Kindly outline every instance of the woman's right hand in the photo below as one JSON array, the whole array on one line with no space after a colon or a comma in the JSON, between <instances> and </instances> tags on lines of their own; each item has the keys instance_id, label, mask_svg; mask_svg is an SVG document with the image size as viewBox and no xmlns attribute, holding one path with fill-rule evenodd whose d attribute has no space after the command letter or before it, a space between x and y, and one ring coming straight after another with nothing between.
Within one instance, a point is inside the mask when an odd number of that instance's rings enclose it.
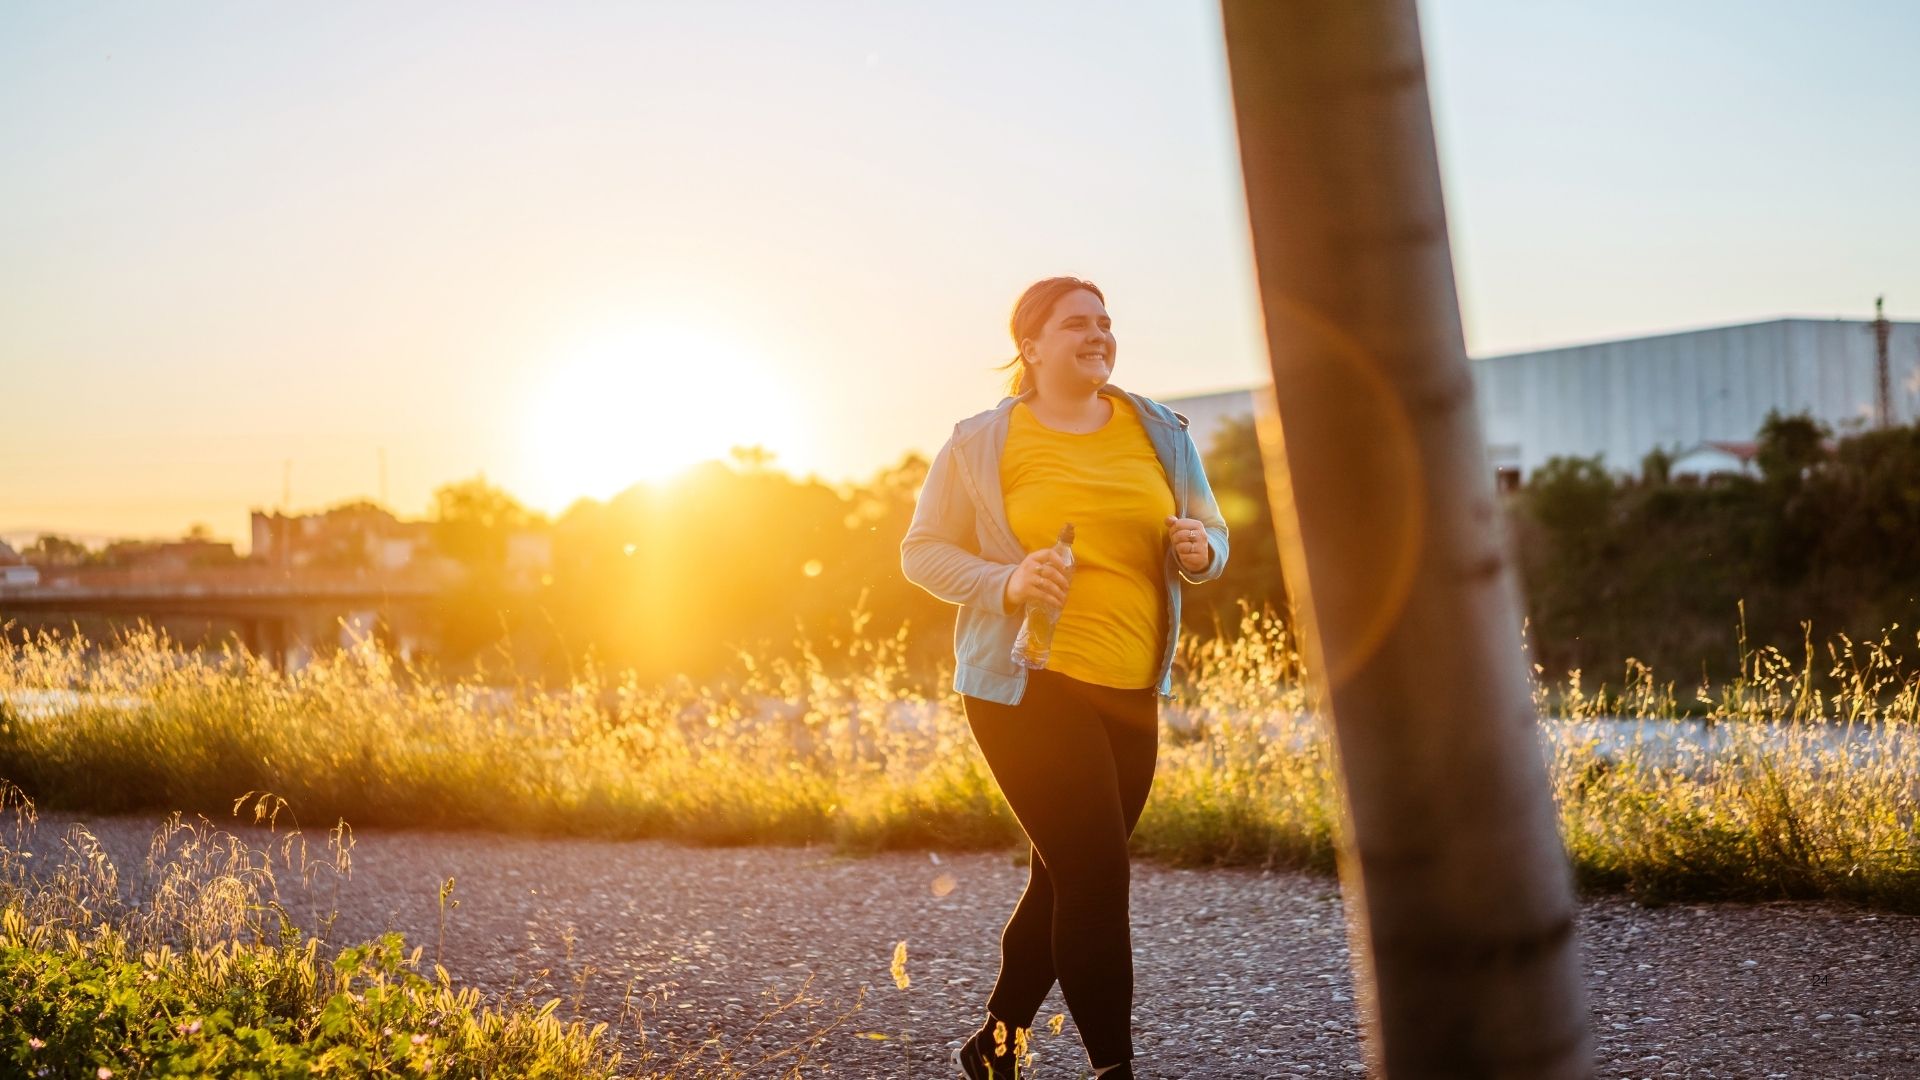
<instances>
[{"instance_id":1,"label":"woman's right hand","mask_svg":"<svg viewBox=\"0 0 1920 1080\"><path fill-rule=\"evenodd\" d=\"M1071 576L1071 569L1059 553L1050 547L1031 552L1016 567L1006 586L1007 607L1013 611L1022 611L1029 602L1037 602L1059 607L1064 605Z\"/></svg>"}]
</instances>

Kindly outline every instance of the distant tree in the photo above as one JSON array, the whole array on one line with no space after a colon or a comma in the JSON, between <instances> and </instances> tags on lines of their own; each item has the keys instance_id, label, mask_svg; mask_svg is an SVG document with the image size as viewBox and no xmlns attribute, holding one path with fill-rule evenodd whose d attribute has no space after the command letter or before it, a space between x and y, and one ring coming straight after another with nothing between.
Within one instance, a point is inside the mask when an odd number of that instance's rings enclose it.
<instances>
[{"instance_id":1,"label":"distant tree","mask_svg":"<svg viewBox=\"0 0 1920 1080\"><path fill-rule=\"evenodd\" d=\"M1642 484L1649 487L1663 486L1670 482L1672 466L1675 460L1674 454L1664 447L1657 446L1642 457L1640 476Z\"/></svg>"},{"instance_id":2,"label":"distant tree","mask_svg":"<svg viewBox=\"0 0 1920 1080\"><path fill-rule=\"evenodd\" d=\"M499 568L504 561L507 535L512 531L538 523L544 519L525 507L505 490L488 483L483 473L471 479L444 485L434 490L430 512L435 545L448 556L472 568Z\"/></svg>"},{"instance_id":3,"label":"distant tree","mask_svg":"<svg viewBox=\"0 0 1920 1080\"><path fill-rule=\"evenodd\" d=\"M1231 614L1242 600L1256 608L1268 607L1277 612L1286 612L1288 603L1267 491L1265 468L1253 418L1239 417L1228 419L1213 437L1204 455L1207 476L1229 530L1231 557L1219 582L1188 594L1186 609L1192 630L1209 632L1215 619L1228 629L1235 624Z\"/></svg>"},{"instance_id":4,"label":"distant tree","mask_svg":"<svg viewBox=\"0 0 1920 1080\"><path fill-rule=\"evenodd\" d=\"M1786 415L1770 410L1758 434L1755 459L1761 473L1759 497L1766 508L1755 535L1766 561L1765 572L1777 578L1796 580L1805 576L1815 563L1822 538L1830 523L1824 522L1818 492L1808 493L1808 482L1826 456L1831 430L1805 413Z\"/></svg>"},{"instance_id":5,"label":"distant tree","mask_svg":"<svg viewBox=\"0 0 1920 1080\"><path fill-rule=\"evenodd\" d=\"M1833 434L1828 427L1805 413L1785 415L1771 409L1760 429L1756 451L1756 461L1765 482L1788 491L1797 490L1807 475L1826 455L1826 445Z\"/></svg>"},{"instance_id":6,"label":"distant tree","mask_svg":"<svg viewBox=\"0 0 1920 1080\"><path fill-rule=\"evenodd\" d=\"M79 542L56 534L45 533L40 535L20 553L28 562L44 566L76 566L89 564L97 561L97 556Z\"/></svg>"},{"instance_id":7,"label":"distant tree","mask_svg":"<svg viewBox=\"0 0 1920 1080\"><path fill-rule=\"evenodd\" d=\"M729 457L740 470L747 472L766 471L770 469L776 456L774 452L761 445L732 446L729 451Z\"/></svg>"},{"instance_id":8,"label":"distant tree","mask_svg":"<svg viewBox=\"0 0 1920 1080\"><path fill-rule=\"evenodd\" d=\"M195 522L190 526L185 539L197 541L209 541L213 539L212 530L209 524L202 522Z\"/></svg>"},{"instance_id":9,"label":"distant tree","mask_svg":"<svg viewBox=\"0 0 1920 1080\"><path fill-rule=\"evenodd\" d=\"M1860 583L1853 591L1912 597L1920 583L1920 560L1914 557L1920 530L1920 427L1908 425L1870 431L1841 440L1831 461L1807 480L1805 493L1791 506L1818 547L1815 560L1837 578L1852 578ZM1903 621L1913 618L1909 613L1898 614Z\"/></svg>"},{"instance_id":10,"label":"distant tree","mask_svg":"<svg viewBox=\"0 0 1920 1080\"><path fill-rule=\"evenodd\" d=\"M567 655L578 658L590 648L602 660L655 678L675 673L710 674L732 659L736 648L791 645L802 626L811 634L848 615L866 584L898 569L896 552L877 560L856 546L862 539L850 531L848 499L822 483L798 480L752 459L736 459L735 465L707 461L663 487L635 486L606 503L578 502L556 525L553 583L543 602L569 635Z\"/></svg>"},{"instance_id":11,"label":"distant tree","mask_svg":"<svg viewBox=\"0 0 1920 1080\"><path fill-rule=\"evenodd\" d=\"M376 516L392 513L372 499L358 498L336 504L328 508L325 512L327 516Z\"/></svg>"},{"instance_id":12,"label":"distant tree","mask_svg":"<svg viewBox=\"0 0 1920 1080\"><path fill-rule=\"evenodd\" d=\"M1588 457L1553 456L1530 474L1517 502L1522 520L1514 522L1524 549L1519 554L1528 607L1536 636L1536 657L1560 660L1554 646L1587 633L1600 609L1599 589L1607 580L1606 555L1614 538L1614 509L1618 490L1614 479L1602 466L1599 455Z\"/></svg>"},{"instance_id":13,"label":"distant tree","mask_svg":"<svg viewBox=\"0 0 1920 1080\"><path fill-rule=\"evenodd\" d=\"M544 523L544 517L528 509L505 490L490 484L483 475L444 485L434 490L429 511L433 541L438 550L468 568L466 578L437 596L433 613L441 653L435 659L450 668L468 664L485 671L491 664L512 663L520 674L539 674L552 630L531 598L515 594L504 579L507 538L515 530ZM528 661L538 666L531 673L519 667Z\"/></svg>"},{"instance_id":14,"label":"distant tree","mask_svg":"<svg viewBox=\"0 0 1920 1080\"><path fill-rule=\"evenodd\" d=\"M1608 521L1616 488L1613 479L1603 467L1601 456L1557 456L1550 458L1530 476L1524 489L1526 511L1555 539L1570 550L1585 550L1603 531Z\"/></svg>"},{"instance_id":15,"label":"distant tree","mask_svg":"<svg viewBox=\"0 0 1920 1080\"><path fill-rule=\"evenodd\" d=\"M911 658L921 670L931 670L951 659L953 625L958 610L904 579L900 562L900 545L908 527L930 464L926 457L909 453L894 465L881 469L870 481L843 489L845 542L819 579L821 612L843 619L858 603L875 629L889 633L905 626Z\"/></svg>"}]
</instances>

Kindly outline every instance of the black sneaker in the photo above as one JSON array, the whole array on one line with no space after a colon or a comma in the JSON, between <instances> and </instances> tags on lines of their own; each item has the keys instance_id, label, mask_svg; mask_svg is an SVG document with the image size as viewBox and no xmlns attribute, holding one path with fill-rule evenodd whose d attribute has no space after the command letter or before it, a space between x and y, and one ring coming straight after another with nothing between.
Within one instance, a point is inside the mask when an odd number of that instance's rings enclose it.
<instances>
[{"instance_id":1,"label":"black sneaker","mask_svg":"<svg viewBox=\"0 0 1920 1080\"><path fill-rule=\"evenodd\" d=\"M963 1080L1016 1080L1017 1073L1011 1047L1003 1055L993 1056L981 1045L981 1032L976 1032L954 1049L950 1058L953 1065L958 1069Z\"/></svg>"}]
</instances>

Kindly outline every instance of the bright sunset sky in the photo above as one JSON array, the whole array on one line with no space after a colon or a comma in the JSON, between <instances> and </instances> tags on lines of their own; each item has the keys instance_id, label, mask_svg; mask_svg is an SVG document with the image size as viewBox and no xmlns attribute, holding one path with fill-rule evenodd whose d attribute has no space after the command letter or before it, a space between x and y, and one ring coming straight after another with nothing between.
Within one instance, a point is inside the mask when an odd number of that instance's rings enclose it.
<instances>
[{"instance_id":1,"label":"bright sunset sky","mask_svg":"<svg viewBox=\"0 0 1920 1080\"><path fill-rule=\"evenodd\" d=\"M1031 279L1070 272L1102 284L1120 336L1116 383L1161 397L1253 383L1264 370L1216 4L1201 0L952 4L807 2L105 4L44 1L0 6L0 535L178 535L198 521L245 549L248 509L277 507L289 458L294 511L377 495L384 447L391 508L419 517L435 486L478 473L550 513L748 443L766 444L786 470L852 480L943 440L954 421L999 399L1009 307ZM1896 318L1920 314L1920 4L1856 3L1443 1L1422 8L1469 346L1476 354L1783 315L1867 317L1879 292Z\"/></svg>"}]
</instances>

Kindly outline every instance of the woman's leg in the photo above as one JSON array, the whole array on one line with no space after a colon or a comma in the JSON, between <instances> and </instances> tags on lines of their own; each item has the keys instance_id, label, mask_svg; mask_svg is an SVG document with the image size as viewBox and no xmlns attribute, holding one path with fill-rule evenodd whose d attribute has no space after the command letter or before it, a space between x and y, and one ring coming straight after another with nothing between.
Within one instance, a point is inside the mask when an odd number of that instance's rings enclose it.
<instances>
[{"instance_id":1,"label":"woman's leg","mask_svg":"<svg viewBox=\"0 0 1920 1080\"><path fill-rule=\"evenodd\" d=\"M1009 1027L1009 1040L1013 1028L1031 1027L1038 1010L1057 979L1053 961L1052 922L1054 895L1052 880L1037 847L1030 846L1029 880L1001 935L1002 959L999 975L987 1004L992 1018L1004 1021Z\"/></svg>"},{"instance_id":2,"label":"woman's leg","mask_svg":"<svg viewBox=\"0 0 1920 1080\"><path fill-rule=\"evenodd\" d=\"M1018 707L966 698L967 717L990 768L1034 847L1028 887L1002 935L1002 968L989 1004L992 1016L1013 1028L1030 1026L1056 975L1093 1062L1104 1066L1131 1057L1132 961L1128 921L1126 840L1146 801L1157 749L1157 706L1151 691L1116 691L1088 685L1050 672L1035 672Z\"/></svg>"},{"instance_id":3,"label":"woman's leg","mask_svg":"<svg viewBox=\"0 0 1920 1080\"><path fill-rule=\"evenodd\" d=\"M1053 883L1037 847L1030 847L1030 878L1001 935L1002 966L988 1005L992 1018L1006 1022L1009 1028L1030 1027L1056 979L1052 953ZM1137 824L1149 795L1157 761L1158 709L1151 693L1115 691L1094 695L1096 710L1106 714L1108 733L1114 756L1122 812L1129 837Z\"/></svg>"},{"instance_id":4,"label":"woman's leg","mask_svg":"<svg viewBox=\"0 0 1920 1080\"><path fill-rule=\"evenodd\" d=\"M1092 691L1113 752L1126 831L1130 838L1148 799L1157 762L1158 734L1158 700L1151 689L1130 691L1093 686ZM1127 1042L1110 1046L1085 1039L1091 1065L1102 1070L1132 1058L1131 1021L1134 983L1129 932L1125 981L1127 1012Z\"/></svg>"}]
</instances>

